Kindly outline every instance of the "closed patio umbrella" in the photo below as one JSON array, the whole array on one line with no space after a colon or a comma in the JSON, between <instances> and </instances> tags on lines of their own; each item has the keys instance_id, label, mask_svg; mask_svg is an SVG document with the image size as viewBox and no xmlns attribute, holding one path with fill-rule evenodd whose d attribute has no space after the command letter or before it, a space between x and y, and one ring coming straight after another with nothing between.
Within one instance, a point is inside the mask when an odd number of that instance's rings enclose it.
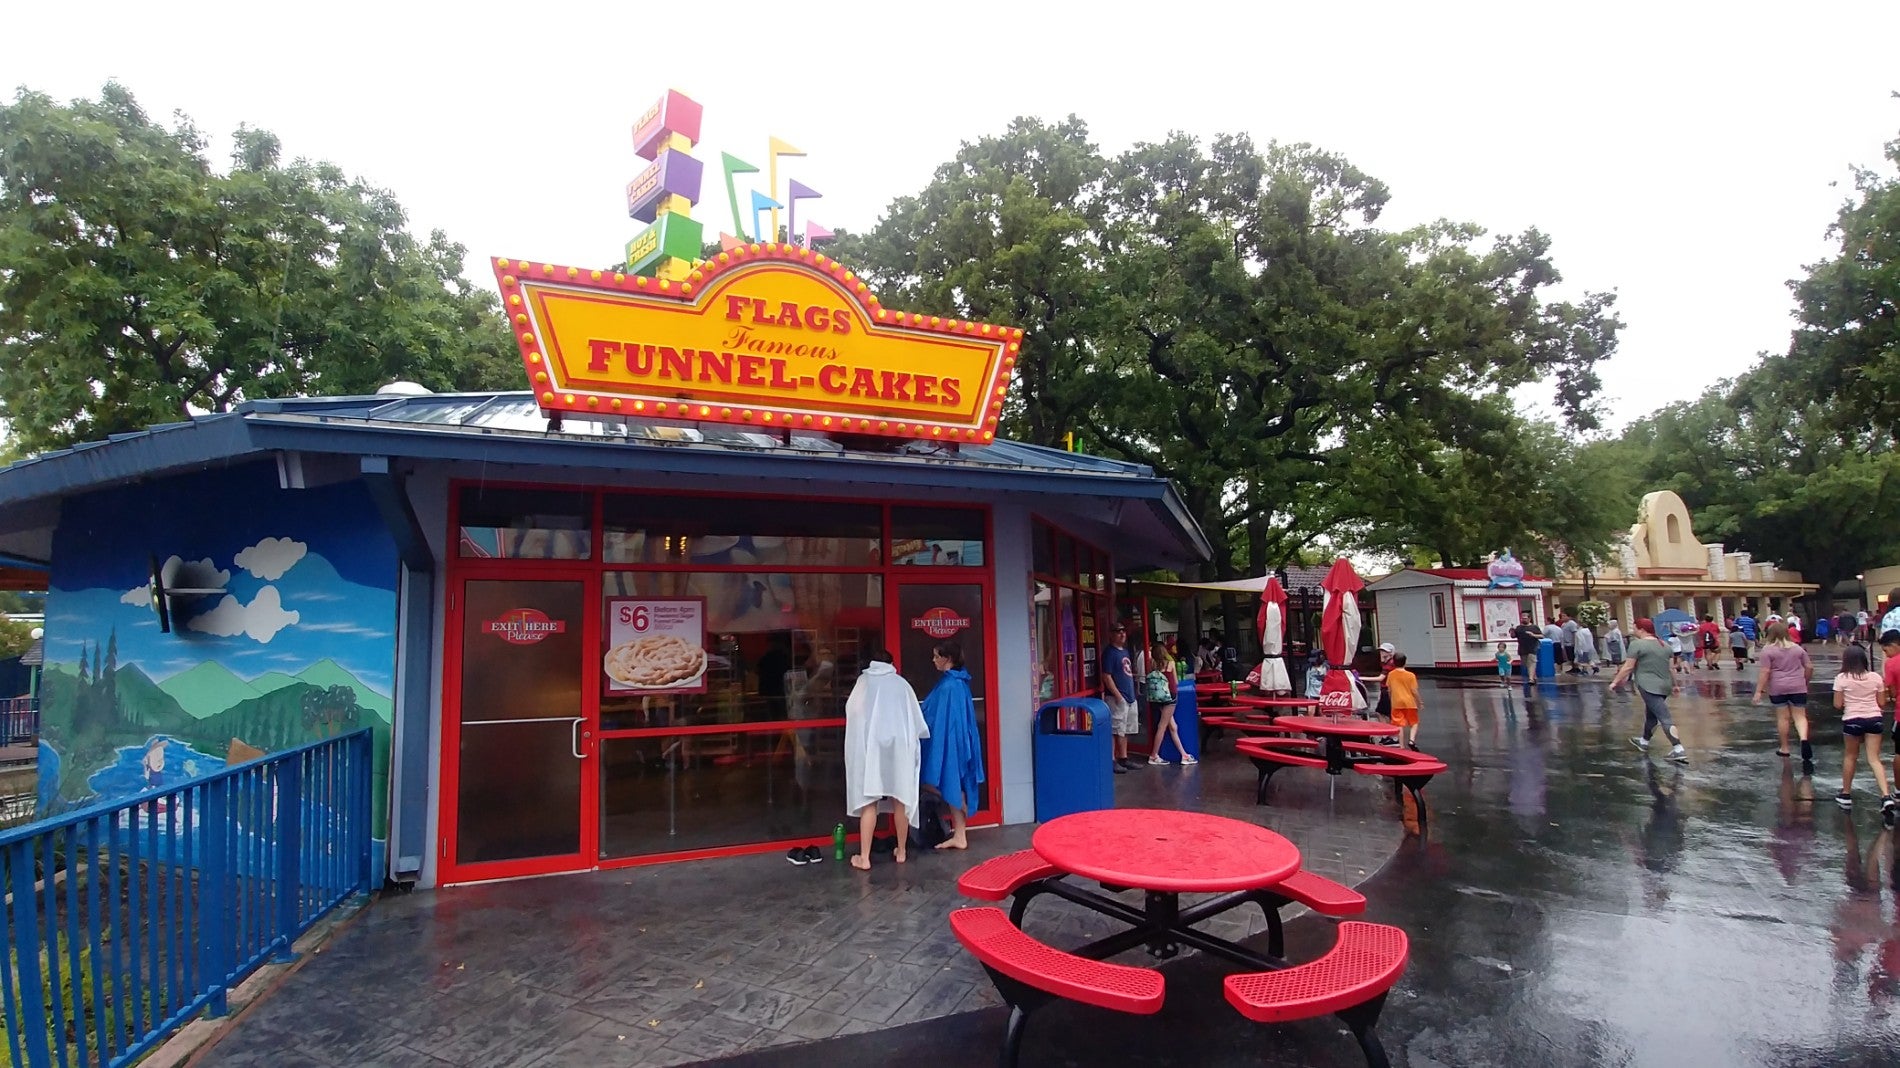
<instances>
[{"instance_id":1,"label":"closed patio umbrella","mask_svg":"<svg viewBox=\"0 0 1900 1068\"><path fill-rule=\"evenodd\" d=\"M1346 559L1338 558L1321 584L1324 598L1320 631L1321 648L1329 666L1320 694L1320 710L1338 713L1364 709L1368 703L1351 671L1351 661L1359 641L1361 622L1356 593L1365 585Z\"/></svg>"},{"instance_id":2,"label":"closed patio umbrella","mask_svg":"<svg viewBox=\"0 0 1900 1068\"><path fill-rule=\"evenodd\" d=\"M1277 577L1270 577L1262 593L1257 622L1257 628L1262 646L1263 660L1260 666L1258 687L1261 691L1274 695L1290 693L1293 688L1283 658L1286 593Z\"/></svg>"}]
</instances>

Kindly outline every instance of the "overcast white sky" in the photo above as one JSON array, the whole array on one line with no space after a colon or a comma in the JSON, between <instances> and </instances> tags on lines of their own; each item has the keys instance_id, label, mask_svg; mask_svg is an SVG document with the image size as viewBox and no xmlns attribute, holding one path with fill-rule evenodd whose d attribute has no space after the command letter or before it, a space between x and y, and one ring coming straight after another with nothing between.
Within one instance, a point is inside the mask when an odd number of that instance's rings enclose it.
<instances>
[{"instance_id":1,"label":"overcast white sky","mask_svg":"<svg viewBox=\"0 0 1900 1068\"><path fill-rule=\"evenodd\" d=\"M894 196L917 191L961 141L1000 131L1013 116L1080 114L1109 152L1177 129L1316 143L1342 153L1393 187L1392 226L1447 216L1507 232L1535 225L1552 235L1567 290L1617 289L1627 329L1602 377L1613 426L1745 369L1758 351L1785 347L1792 305L1783 283L1829 251L1823 233L1846 195L1850 164L1874 164L1899 129L1899 3L1889 0L1750 5L1669 3L1073 3L547 3L484 10L469 3L155 4L148 2L11 5L0 42L0 87L29 86L61 98L93 95L109 77L125 83L155 116L182 109L215 135L245 122L277 132L290 154L327 159L397 193L419 231L440 227L471 250L470 275L492 286L483 258L493 254L593 266L613 260L638 226L625 217L623 185L644 165L630 151L630 124L669 86L706 106L700 158L710 163L698 218L728 224L716 165L722 149L763 166L768 133L808 151L781 170L825 194L800 212L830 227L867 228Z\"/></svg>"}]
</instances>

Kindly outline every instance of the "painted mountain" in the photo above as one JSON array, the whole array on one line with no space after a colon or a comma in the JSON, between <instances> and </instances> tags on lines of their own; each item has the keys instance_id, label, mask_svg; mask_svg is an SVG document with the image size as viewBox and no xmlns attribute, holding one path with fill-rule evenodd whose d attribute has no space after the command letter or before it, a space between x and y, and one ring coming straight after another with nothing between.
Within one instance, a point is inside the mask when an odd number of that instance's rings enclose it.
<instances>
[{"instance_id":1,"label":"painted mountain","mask_svg":"<svg viewBox=\"0 0 1900 1068\"><path fill-rule=\"evenodd\" d=\"M197 719L209 718L245 702L300 684L326 689L339 685L354 690L356 704L388 725L393 720L393 702L389 697L373 689L334 661L326 658L295 674L271 671L247 681L217 661L206 661L166 679L157 686L174 700L187 714Z\"/></svg>"},{"instance_id":2,"label":"painted mountain","mask_svg":"<svg viewBox=\"0 0 1900 1068\"><path fill-rule=\"evenodd\" d=\"M387 825L387 765L393 693L396 557L380 515L361 483L344 482L300 489L282 487L274 462L228 467L121 487L68 501L55 534L46 621L41 732L40 793L47 809L140 792L144 783L98 773L121 763L122 750L165 736L206 757L191 764L207 774L236 742L269 753L367 727L375 739L373 836L381 838ZM147 584L154 560L176 586L217 591L173 600L170 632L160 631Z\"/></svg>"},{"instance_id":3,"label":"painted mountain","mask_svg":"<svg viewBox=\"0 0 1900 1068\"><path fill-rule=\"evenodd\" d=\"M235 741L269 752L369 726L384 727L375 732L378 777L385 776L390 702L331 661L321 661L286 683L263 692L211 661L167 679L164 684L153 683L138 665L118 666L104 657L96 665L48 665L42 679L43 702L72 710L72 724L57 738L62 762L71 767L89 769L111 761L122 746L139 745L154 735L172 736L204 754L224 754ZM87 776L61 775L57 797L72 804L91 798ZM375 791L373 817L381 827L386 803L386 789ZM235 694L238 699L222 708L184 702L209 694L214 705Z\"/></svg>"}]
</instances>

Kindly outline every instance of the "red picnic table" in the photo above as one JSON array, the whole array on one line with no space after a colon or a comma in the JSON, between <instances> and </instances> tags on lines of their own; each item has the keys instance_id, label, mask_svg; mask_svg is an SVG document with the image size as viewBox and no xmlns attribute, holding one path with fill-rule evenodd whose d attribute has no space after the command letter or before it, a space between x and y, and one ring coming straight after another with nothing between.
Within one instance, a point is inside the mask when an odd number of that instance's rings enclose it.
<instances>
[{"instance_id":1,"label":"red picnic table","mask_svg":"<svg viewBox=\"0 0 1900 1068\"><path fill-rule=\"evenodd\" d=\"M1279 909L1297 901L1328 917L1363 912L1364 896L1311 872L1300 871L1300 851L1284 837L1250 823L1188 811L1113 808L1065 815L1042 825L1032 837L1032 849L992 858L965 872L957 883L961 893L984 900L1016 899L1008 915L996 908L961 908L949 916L954 936L982 964L1011 1010L1003 1041L1001 1065L1015 1068L1028 1015L1059 998L1120 1012L1151 1015L1162 1008L1166 980L1158 970L1108 962L1107 958L1145 945L1154 958L1173 957L1184 944L1250 969L1224 978L1225 999L1248 1019L1275 1024L1334 1013L1349 1027L1372 1068L1386 1068L1389 1062L1374 1030L1387 993L1402 972L1410 949L1404 931L1382 925L1346 921L1331 952L1300 964L1286 960ZM1021 928L1024 907L1042 893L1057 896L1128 925L1130 930L1067 951L1038 942ZM1196 924L1250 902L1260 904L1270 924L1266 955L1195 929ZM1070 875L1099 881L1110 894L1137 887L1145 892L1142 908L1070 881ZM1217 895L1182 909L1179 893Z\"/></svg>"},{"instance_id":2,"label":"red picnic table","mask_svg":"<svg viewBox=\"0 0 1900 1068\"><path fill-rule=\"evenodd\" d=\"M1257 969L1284 966L1227 941L1193 929L1194 925L1251 901L1300 870L1299 848L1281 835L1250 823L1202 813L1151 809L1109 809L1063 815L1040 826L1031 838L1034 851L1060 871L1099 881L1107 887L1144 890L1144 909L1138 910L1112 898L1055 880L1046 885L1051 893L1129 924L1132 929L1073 951L1079 956L1101 960L1145 943L1155 957L1174 957L1182 943ZM1180 893L1212 893L1221 895L1183 910L1179 905Z\"/></svg>"},{"instance_id":3,"label":"red picnic table","mask_svg":"<svg viewBox=\"0 0 1900 1068\"><path fill-rule=\"evenodd\" d=\"M1265 697L1246 695L1232 697L1223 695L1211 699L1203 706L1209 710L1244 709L1267 709L1270 716L1278 714L1270 710L1284 708L1318 708L1318 699L1299 697Z\"/></svg>"}]
</instances>

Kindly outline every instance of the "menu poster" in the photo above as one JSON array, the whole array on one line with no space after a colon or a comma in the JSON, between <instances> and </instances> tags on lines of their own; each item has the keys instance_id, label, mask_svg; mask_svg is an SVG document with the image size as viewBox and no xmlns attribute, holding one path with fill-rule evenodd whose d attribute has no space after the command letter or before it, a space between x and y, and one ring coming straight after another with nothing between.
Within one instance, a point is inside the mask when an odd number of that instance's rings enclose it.
<instances>
[{"instance_id":1,"label":"menu poster","mask_svg":"<svg viewBox=\"0 0 1900 1068\"><path fill-rule=\"evenodd\" d=\"M706 691L705 598L608 598L607 650L602 660L607 694L644 694L648 695L702 693Z\"/></svg>"},{"instance_id":2,"label":"menu poster","mask_svg":"<svg viewBox=\"0 0 1900 1068\"><path fill-rule=\"evenodd\" d=\"M1486 598L1483 603L1484 637L1488 642L1510 641L1519 622L1520 608L1518 599Z\"/></svg>"}]
</instances>

